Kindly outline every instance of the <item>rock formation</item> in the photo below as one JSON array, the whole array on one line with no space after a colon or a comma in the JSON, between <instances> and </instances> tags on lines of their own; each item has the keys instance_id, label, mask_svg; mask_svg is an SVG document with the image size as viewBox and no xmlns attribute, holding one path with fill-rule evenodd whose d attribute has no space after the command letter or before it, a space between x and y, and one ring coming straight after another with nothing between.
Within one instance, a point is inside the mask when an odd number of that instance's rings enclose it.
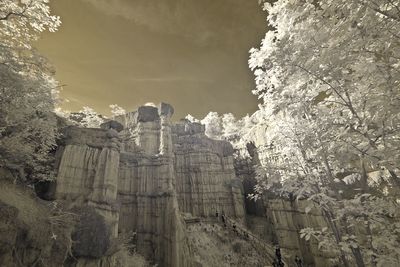
<instances>
[{"instance_id":1,"label":"rock formation","mask_svg":"<svg viewBox=\"0 0 400 267\"><path fill-rule=\"evenodd\" d=\"M281 196L277 196L271 193L267 194L255 201L245 197L246 217L247 225L251 230L268 243L278 245L282 248L288 262L293 263L296 255L302 258L305 266L337 266L335 258L339 257L333 253L322 252L318 247L318 242L315 240L306 241L300 237L300 230L307 227L321 229L329 226L321 213L320 209L308 201L304 200L293 200ZM244 194L246 195L254 193L253 187L256 183L254 166L260 165L260 162L256 147L251 143L246 146L250 156L250 159L240 159L235 162L235 168L237 176L242 180L244 187ZM305 212L306 207L313 207L308 213Z\"/></svg>"},{"instance_id":2,"label":"rock formation","mask_svg":"<svg viewBox=\"0 0 400 267\"><path fill-rule=\"evenodd\" d=\"M305 201L294 201L270 194L257 201L249 200L246 195L253 193L253 188L256 182L254 166L259 164L257 149L250 143L247 148L250 155L248 159L234 159L234 150L229 142L211 139L205 136L205 126L185 120L172 122L173 109L170 105L162 103L159 107L143 106L137 110L115 118L102 124L100 129L81 128L74 126L65 127L63 142L58 148L56 161L58 168L56 195L57 200L71 201L84 209L88 206L102 216L113 237L123 236L135 232L138 253L163 266L192 266L207 262L197 259L195 263L193 259L208 250L189 233L187 223L200 222L208 222L215 223L215 213L224 214L237 225L246 225L255 235L253 244L261 244L258 249L267 248L270 255L262 260L271 261L272 244L281 245L287 263L293 263L295 255L299 255L307 266L332 266L337 256L332 253L322 253L315 241L306 242L300 236L300 230L307 227L323 228L328 226L319 209L315 207L307 214L304 209L311 204ZM99 246L97 251L87 250L82 245L79 250L83 256L97 255L107 248ZM204 237L211 243L218 242L214 237ZM193 226L200 231L202 226ZM81 261L81 266L90 266ZM99 229L106 229L99 223ZM246 238L242 238L240 242L246 242ZM85 242L91 241L87 237Z\"/></svg>"},{"instance_id":3,"label":"rock formation","mask_svg":"<svg viewBox=\"0 0 400 267\"><path fill-rule=\"evenodd\" d=\"M173 107L163 103L158 107L146 106L103 123L100 128L83 128L71 126L63 128L63 137L56 153L57 182L54 197L42 187L36 190L47 201L39 200L18 187L8 182L0 187L0 265L9 266L33 265L40 260L48 266L100 267L131 266L144 266L147 260L162 266L261 266L271 264L274 257L274 244L280 245L286 266L294 266L295 255L300 256L306 266L336 266L338 255L320 250L315 240L306 241L299 235L302 228L329 229L328 222L317 207L304 200L296 201L269 193L256 201L247 198L256 183L254 166L260 164L256 147L248 143L249 158L234 158L234 150L229 142L207 138L203 125L185 120L172 123ZM126 244L125 236L135 237L128 242L135 242L138 254L133 254L129 247L122 248L115 244ZM355 235L365 236L365 231L361 227L356 229ZM3 179L14 175L5 173L0 168L0 175ZM75 257L69 257L71 251ZM54 183L47 188L54 188Z\"/></svg>"},{"instance_id":4,"label":"rock formation","mask_svg":"<svg viewBox=\"0 0 400 267\"><path fill-rule=\"evenodd\" d=\"M107 221L112 228L113 235L117 236L118 222L117 195L118 178L120 151L120 141L117 132L113 129L85 129L72 126L65 129L64 134L64 145L59 147L59 163L57 181L56 198L78 201L94 207Z\"/></svg>"},{"instance_id":5,"label":"rock formation","mask_svg":"<svg viewBox=\"0 0 400 267\"><path fill-rule=\"evenodd\" d=\"M243 196L241 186L241 181L236 177L233 165L233 149L229 142L213 140L206 137L204 133L205 129L203 125L186 121L182 121L174 125L172 129L175 161L176 186L178 201L181 211L197 216L214 216L217 211L224 214L238 218L244 218Z\"/></svg>"},{"instance_id":6,"label":"rock formation","mask_svg":"<svg viewBox=\"0 0 400 267\"><path fill-rule=\"evenodd\" d=\"M144 106L135 111L103 124L101 129L84 129L76 127L69 127L65 130L64 143L58 150L58 169L56 198L75 201L92 207L103 216L116 237L119 233L136 232L139 252L154 260L163 266L191 266L191 259L185 227L181 213L189 213L195 217L206 217L215 216L216 211L243 221L245 215L241 183L236 176L233 165L233 148L228 142L209 139L204 132L204 126L184 120L177 123L170 122L174 110L170 105L162 103L159 107Z\"/></svg>"}]
</instances>

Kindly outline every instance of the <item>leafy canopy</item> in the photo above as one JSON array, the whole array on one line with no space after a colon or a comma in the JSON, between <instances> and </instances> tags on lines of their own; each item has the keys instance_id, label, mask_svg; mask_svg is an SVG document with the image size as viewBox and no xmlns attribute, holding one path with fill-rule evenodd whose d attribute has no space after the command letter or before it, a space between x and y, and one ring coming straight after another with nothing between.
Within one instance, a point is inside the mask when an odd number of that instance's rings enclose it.
<instances>
[{"instance_id":1,"label":"leafy canopy","mask_svg":"<svg viewBox=\"0 0 400 267\"><path fill-rule=\"evenodd\" d=\"M50 167L51 159L49 154L55 145L57 120L53 113L57 84L52 77L52 71L45 59L35 52L32 45L43 31L48 30L52 32L56 31L60 24L59 17L51 15L47 0L2 0L0 4L0 167L15 171L20 178L28 178L32 180L51 179Z\"/></svg>"}]
</instances>

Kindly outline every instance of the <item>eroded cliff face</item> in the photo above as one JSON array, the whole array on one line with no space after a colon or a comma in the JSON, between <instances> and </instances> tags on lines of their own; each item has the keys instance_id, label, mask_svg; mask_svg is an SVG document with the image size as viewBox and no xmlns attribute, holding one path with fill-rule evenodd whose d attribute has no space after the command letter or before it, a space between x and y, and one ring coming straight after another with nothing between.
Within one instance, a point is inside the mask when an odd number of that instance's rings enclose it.
<instances>
[{"instance_id":1,"label":"eroded cliff face","mask_svg":"<svg viewBox=\"0 0 400 267\"><path fill-rule=\"evenodd\" d=\"M140 107L137 111L126 114L102 125L102 129L84 129L76 127L70 127L65 130L64 144L58 149L59 161L56 195L57 199L72 200L95 208L105 219L111 228L114 236L131 232L136 232L138 251L163 266L191 266L191 254L182 213L189 213L194 217L213 217L217 211L242 221L245 215L241 183L236 177L233 165L233 148L228 142L211 140L204 133L204 126L186 121L171 123L173 109L170 105L162 103L158 108L147 106Z\"/></svg>"},{"instance_id":2,"label":"eroded cliff face","mask_svg":"<svg viewBox=\"0 0 400 267\"><path fill-rule=\"evenodd\" d=\"M311 239L307 242L302 238L300 236L300 230L308 227L316 229L330 228L322 214L320 209L308 201L304 200L294 201L276 198L271 198L265 202L267 202L266 212L272 222L279 243L288 255L292 258L296 255L301 256L303 260L307 265L316 266L337 266L337 258L340 256L333 253L322 251L318 247L318 243L315 239ZM313 207L307 214L305 211L307 207Z\"/></svg>"},{"instance_id":3,"label":"eroded cliff face","mask_svg":"<svg viewBox=\"0 0 400 267\"><path fill-rule=\"evenodd\" d=\"M252 192L256 181L254 166L260 163L254 145L248 144L249 159L234 159L234 151L231 144L225 141L211 139L206 136L204 125L183 120L172 123L173 107L163 103L158 107L144 106L135 111L116 118L103 124L101 129L91 129L75 127L65 128L63 143L57 151L58 170L56 199L71 201L76 205L93 207L104 218L114 237L123 236L136 232L137 252L161 266L192 266L202 261L193 262L193 257L202 251L189 232L184 218L200 222L216 223L215 213L223 214L238 224L244 225L266 244L279 244L289 267L293 263L295 255L299 255L307 266L332 266L337 254L321 253L316 242L305 242L300 236L300 230L307 227L322 228L328 226L320 211L316 207L306 214L305 208L311 204L304 201L294 201L271 195L267 195L256 202L245 197ZM81 266L90 266L80 261Z\"/></svg>"},{"instance_id":4,"label":"eroded cliff face","mask_svg":"<svg viewBox=\"0 0 400 267\"><path fill-rule=\"evenodd\" d=\"M64 200L71 200L94 207L105 218L112 229L113 236L117 236L118 224L117 194L120 148L120 140L117 132L113 129L85 129L74 127L67 127L64 133L65 138L63 146L59 146L59 163L57 179L56 198Z\"/></svg>"},{"instance_id":5,"label":"eroded cliff face","mask_svg":"<svg viewBox=\"0 0 400 267\"><path fill-rule=\"evenodd\" d=\"M245 215L244 208L242 186L241 181L236 177L233 165L233 148L228 142L224 141L213 140L205 136L205 129L203 125L186 121L182 121L172 126L174 153L174 167L176 175L176 187L179 206L181 211L197 216L205 217L210 216L215 216L215 212L239 219L243 219Z\"/></svg>"},{"instance_id":6,"label":"eroded cliff face","mask_svg":"<svg viewBox=\"0 0 400 267\"><path fill-rule=\"evenodd\" d=\"M246 218L247 227L258 236L270 244L280 245L287 264L294 267L294 260L296 255L301 258L305 266L340 266L339 253L334 251L329 251L323 250L318 247L318 241L313 238L307 241L301 237L300 231L305 228L324 229L331 231L330 224L322 213L321 209L310 201L306 200L297 200L277 195L272 192L268 192L256 201L245 198ZM254 166L260 165L256 147L252 144L248 144L247 147L250 157L246 159L236 159L235 164L236 175L243 181L245 196L254 193L254 186L256 183ZM365 240L366 230L361 224L355 228L354 234L361 240ZM335 226L341 231L345 231L345 226L338 221L334 221ZM355 259L348 259L351 266L356 266ZM368 256L365 256L364 262L369 262Z\"/></svg>"},{"instance_id":7,"label":"eroded cliff face","mask_svg":"<svg viewBox=\"0 0 400 267\"><path fill-rule=\"evenodd\" d=\"M245 197L246 217L246 222L249 229L262 239L271 244L279 244L289 264L293 264L296 255L302 258L305 266L335 266L338 255L331 253L322 252L318 247L318 243L314 239L307 242L300 235L300 230L307 227L318 229L329 227L326 221L322 215L320 209L308 201L304 200L291 200L271 193L267 194L255 201ZM250 157L246 159L236 159L235 164L236 175L243 181L245 196L254 193L254 187L256 183L254 166L260 165L260 162L256 147L250 142L247 147ZM313 207L308 213L305 212L306 207Z\"/></svg>"},{"instance_id":8,"label":"eroded cliff face","mask_svg":"<svg viewBox=\"0 0 400 267\"><path fill-rule=\"evenodd\" d=\"M7 266L33 265L40 260L47 266L102 267L131 266L146 266L147 260L160 266L263 266L272 264L276 244L280 245L286 266L295 266L294 256L300 256L305 266L338 266L338 255L331 251L321 251L315 239L306 241L299 236L302 228L329 229L329 224L318 208L304 200L292 200L270 193L255 201L245 197L251 194L256 183L254 166L259 164L256 146L248 144L249 159L234 158L234 150L229 142L207 138L203 125L185 120L172 122L173 107L162 103L158 108L146 106L102 124L101 129L92 129L70 126L64 129L64 136L56 154L56 164L58 172L55 202L42 202L32 196L26 198L20 189L11 185L1 186L0 203L0 250L0 263ZM126 236L135 237L137 255L129 248L115 247L116 241L125 245L127 240L119 240ZM356 236L367 236L361 225L354 230ZM55 200L47 190L45 200ZM337 229L344 230L338 221ZM354 260L349 260L350 265L355 265ZM5 176L0 168L0 176Z\"/></svg>"}]
</instances>

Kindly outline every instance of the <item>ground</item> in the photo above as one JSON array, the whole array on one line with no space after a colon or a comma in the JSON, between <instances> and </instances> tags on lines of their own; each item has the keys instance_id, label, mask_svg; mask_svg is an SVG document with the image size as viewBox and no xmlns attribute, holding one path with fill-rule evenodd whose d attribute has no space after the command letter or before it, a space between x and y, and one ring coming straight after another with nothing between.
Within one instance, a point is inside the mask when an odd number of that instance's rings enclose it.
<instances>
[{"instance_id":1,"label":"ground","mask_svg":"<svg viewBox=\"0 0 400 267\"><path fill-rule=\"evenodd\" d=\"M242 266L241 267L250 266L255 267L260 266L270 266L271 261L267 251L259 246L256 241L240 233L234 232L232 227L229 226L225 227L220 223L206 223L202 222L188 225L187 229L190 242L196 264L195 266L214 267Z\"/></svg>"}]
</instances>

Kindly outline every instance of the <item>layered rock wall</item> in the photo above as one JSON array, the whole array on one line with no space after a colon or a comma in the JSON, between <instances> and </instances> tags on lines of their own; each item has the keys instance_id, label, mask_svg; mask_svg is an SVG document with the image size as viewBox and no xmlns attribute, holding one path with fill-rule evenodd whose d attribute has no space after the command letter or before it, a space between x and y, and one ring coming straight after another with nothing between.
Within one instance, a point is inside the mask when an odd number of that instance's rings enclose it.
<instances>
[{"instance_id":1,"label":"layered rock wall","mask_svg":"<svg viewBox=\"0 0 400 267\"><path fill-rule=\"evenodd\" d=\"M179 211L175 190L172 186L173 172L171 158L163 156L150 156L142 154L126 153L121 153L119 180L118 201L120 204L120 210L119 231L124 232L136 231L137 237L138 249L140 253L146 256L164 264L164 266L189 266L190 254L185 236L183 224Z\"/></svg>"},{"instance_id":2,"label":"layered rock wall","mask_svg":"<svg viewBox=\"0 0 400 267\"><path fill-rule=\"evenodd\" d=\"M186 121L175 123L170 122L173 111L171 105L161 104L158 108L149 106L140 107L137 111L119 117L102 125L102 129L84 129L76 127L68 127L65 132L64 144L58 149L59 161L56 198L79 201L84 205L93 206L104 217L113 230L113 234L136 232L139 252L164 266L191 266L190 248L187 242L182 212L201 217L215 216L216 211L241 219L245 216L241 183L236 177L233 165L233 148L228 142L209 139L204 133L204 126Z\"/></svg>"},{"instance_id":3,"label":"layered rock wall","mask_svg":"<svg viewBox=\"0 0 400 267\"><path fill-rule=\"evenodd\" d=\"M255 201L246 197L250 194L254 193L254 186L256 183L254 166L260 165L260 162L256 147L251 143L246 146L251 159L241 159L235 161L235 165L236 175L241 178L244 186L245 200L245 204L247 215L246 219L248 227L259 236L269 243L276 244L280 246L290 262L293 263L296 255L302 258L305 266L334 266L338 256L333 253L322 252L318 247L318 242L314 239L307 242L300 235L300 231L304 228L322 229L328 225L321 213L321 210L308 201L304 200L290 200L281 196L277 196L271 193L267 194ZM307 214L305 211L306 207L313 207Z\"/></svg>"},{"instance_id":4,"label":"layered rock wall","mask_svg":"<svg viewBox=\"0 0 400 267\"><path fill-rule=\"evenodd\" d=\"M175 159L176 187L180 209L186 213L190 213L194 216L202 216L200 217L215 216L216 212L240 219L244 218L245 213L244 208L242 186L240 180L236 177L233 165L233 149L229 142L213 140L205 136L203 125L186 121L182 121L174 126L172 130Z\"/></svg>"},{"instance_id":5,"label":"layered rock wall","mask_svg":"<svg viewBox=\"0 0 400 267\"><path fill-rule=\"evenodd\" d=\"M70 200L94 207L100 214L104 216L111 228L114 236L117 236L118 222L118 212L116 203L117 195L120 148L120 144L117 131L110 129L83 129L75 127L67 127L64 132L64 144L59 148L62 152L59 162L57 181L56 198Z\"/></svg>"},{"instance_id":6,"label":"layered rock wall","mask_svg":"<svg viewBox=\"0 0 400 267\"><path fill-rule=\"evenodd\" d=\"M329 266L334 255L322 254L315 242L306 242L300 238L299 230L306 227L314 227L319 229L328 226L317 208L306 214L304 210L308 203L291 201L269 196L256 202L245 198L244 194L251 194L255 183L253 166L259 163L258 157L252 144L248 146L252 160L234 160L232 145L225 141L211 139L206 136L203 125L185 120L176 123L170 122L173 111L172 107L162 103L158 108L146 106L101 125L103 129L84 129L76 127L66 127L64 142L58 151L59 163L56 194L58 199L74 200L82 204L94 207L106 220L114 235L136 232L138 251L163 266L191 266L191 254L182 213L189 214L193 217L215 217L216 212L238 221L247 222L248 226L268 243L279 243L285 254L292 258L296 255L301 256L306 264L316 266Z\"/></svg>"},{"instance_id":7,"label":"layered rock wall","mask_svg":"<svg viewBox=\"0 0 400 267\"><path fill-rule=\"evenodd\" d=\"M336 264L338 255L324 251L318 248L318 243L316 239L311 239L307 242L302 238L300 236L300 230L307 227L317 229L330 228L321 213L320 209L308 201L305 200L293 201L282 199L272 198L264 201L267 203L266 210L267 217L270 217L279 244L292 259L294 259L295 255L301 256L303 260L307 265L316 266L335 266ZM306 207L314 207L307 213L305 212Z\"/></svg>"}]
</instances>

